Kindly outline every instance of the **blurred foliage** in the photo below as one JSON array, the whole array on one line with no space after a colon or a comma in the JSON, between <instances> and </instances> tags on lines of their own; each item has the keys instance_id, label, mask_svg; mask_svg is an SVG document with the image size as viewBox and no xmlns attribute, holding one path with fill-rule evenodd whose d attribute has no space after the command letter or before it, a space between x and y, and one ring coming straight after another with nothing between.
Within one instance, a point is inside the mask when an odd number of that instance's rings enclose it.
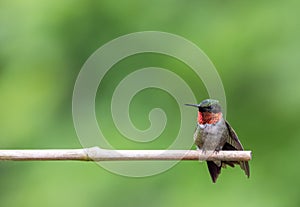
<instances>
[{"instance_id":1,"label":"blurred foliage","mask_svg":"<svg viewBox=\"0 0 300 207\"><path fill-rule=\"evenodd\" d=\"M125 34L138 31L153 30L169 32L180 35L190 40L202 48L214 63L222 79L226 91L228 108L227 118L238 133L245 148L253 150L253 159L250 163L251 167L251 176L249 181L238 168L223 170L217 184L212 184L204 163L190 162L181 162L169 171L158 175L146 178L128 178L112 174L92 163L66 162L0 162L0 206L146 206L272 206L300 206L300 182L299 145L300 129L298 125L300 109L299 77L300 17L299 13L300 1L178 1L142 1L56 1L17 1L0 0L0 145L2 149L45 148L81 148L73 126L71 108L72 91L77 75L85 61L95 50L108 41ZM165 133L166 138L172 136L180 124L173 114L178 112L173 99L162 92L158 92L159 102L150 90L136 96L130 114L147 114L151 107L162 107L171 118ZM126 72L140 67L155 66L171 68L182 76L186 74L180 63L161 57L148 55L122 61L118 67L127 68ZM112 87L108 83L115 84L123 76L112 69L103 85L103 93L108 101ZM188 73L189 84L199 96L199 101L206 96L202 83ZM132 146L122 140L116 132L107 113L107 126L112 129L105 132L118 138L112 143L119 148ZM131 116L139 129L148 128L147 116ZM170 141L152 143L142 148L162 148ZM101 111L101 100L98 105L97 112ZM145 64L139 66L139 61ZM163 104L170 103L171 107Z\"/></svg>"}]
</instances>

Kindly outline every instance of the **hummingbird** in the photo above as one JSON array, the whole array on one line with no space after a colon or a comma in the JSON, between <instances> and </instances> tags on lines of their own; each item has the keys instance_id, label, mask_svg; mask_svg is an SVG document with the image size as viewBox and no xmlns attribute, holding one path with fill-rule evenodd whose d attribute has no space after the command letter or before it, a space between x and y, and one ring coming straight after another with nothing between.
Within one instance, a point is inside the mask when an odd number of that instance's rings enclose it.
<instances>
[{"instance_id":1,"label":"hummingbird","mask_svg":"<svg viewBox=\"0 0 300 207\"><path fill-rule=\"evenodd\" d=\"M196 129L194 135L194 141L196 146L198 150L203 150L203 152L212 151L217 152L221 150L244 150L242 145L238 138L237 134L234 130L224 118L222 113L221 106L218 100L211 99L207 99L198 104L186 104L184 105L196 107L198 108L198 116ZM207 161L208 169L212 180L214 184L218 177L221 172L221 167L225 168L227 165L234 168L234 165L239 165L249 179L250 174L249 165L247 161Z\"/></svg>"}]
</instances>

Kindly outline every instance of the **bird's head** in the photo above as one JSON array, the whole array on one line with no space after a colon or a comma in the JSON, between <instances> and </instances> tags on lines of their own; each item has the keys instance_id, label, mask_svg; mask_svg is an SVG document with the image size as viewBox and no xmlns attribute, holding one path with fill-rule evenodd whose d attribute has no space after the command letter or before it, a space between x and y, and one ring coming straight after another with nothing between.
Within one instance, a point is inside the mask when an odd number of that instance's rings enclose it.
<instances>
[{"instance_id":1,"label":"bird's head","mask_svg":"<svg viewBox=\"0 0 300 207\"><path fill-rule=\"evenodd\" d=\"M210 99L206 99L201 102L202 103L196 104L185 104L186 106L190 106L197 107L200 113L201 112L208 112L217 113L221 112L221 106L218 100Z\"/></svg>"},{"instance_id":2,"label":"bird's head","mask_svg":"<svg viewBox=\"0 0 300 207\"><path fill-rule=\"evenodd\" d=\"M221 118L222 117L221 106L218 100L210 99L206 99L201 102L202 103L196 104L185 104L186 106L190 106L197 107L199 112L198 113L198 123L201 124L214 124L218 122Z\"/></svg>"}]
</instances>

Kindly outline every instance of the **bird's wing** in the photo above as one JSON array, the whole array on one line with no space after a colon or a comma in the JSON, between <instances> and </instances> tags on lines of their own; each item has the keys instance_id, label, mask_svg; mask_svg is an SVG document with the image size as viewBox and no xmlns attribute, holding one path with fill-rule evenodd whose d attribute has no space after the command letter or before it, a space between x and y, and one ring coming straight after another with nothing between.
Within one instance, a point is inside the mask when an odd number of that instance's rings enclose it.
<instances>
[{"instance_id":1,"label":"bird's wing","mask_svg":"<svg viewBox=\"0 0 300 207\"><path fill-rule=\"evenodd\" d=\"M235 148L235 150L244 150L244 149L237 136L236 132L234 130L226 120L226 125L229 132L229 136L230 135L228 139L227 138L227 143L231 145L231 146Z\"/></svg>"},{"instance_id":2,"label":"bird's wing","mask_svg":"<svg viewBox=\"0 0 300 207\"><path fill-rule=\"evenodd\" d=\"M244 149L241 143L238 138L238 137L236 133L227 121L226 120L226 125L228 129L229 133L229 136L224 146L223 145L223 150L244 150ZM244 170L246 175L249 177L250 175L249 165L247 161L243 161L239 162L241 169L243 169Z\"/></svg>"},{"instance_id":3,"label":"bird's wing","mask_svg":"<svg viewBox=\"0 0 300 207\"><path fill-rule=\"evenodd\" d=\"M199 128L198 123L197 125L193 136L194 140L194 141L196 145L199 149L202 149L203 144L203 140L202 142L200 132L200 126Z\"/></svg>"}]
</instances>

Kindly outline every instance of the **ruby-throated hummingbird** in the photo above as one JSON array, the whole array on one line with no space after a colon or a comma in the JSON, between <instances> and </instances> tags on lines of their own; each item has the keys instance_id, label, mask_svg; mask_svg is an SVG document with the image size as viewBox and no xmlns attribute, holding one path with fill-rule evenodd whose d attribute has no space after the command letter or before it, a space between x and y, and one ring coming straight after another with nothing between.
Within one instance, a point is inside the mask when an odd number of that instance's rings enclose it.
<instances>
[{"instance_id":1,"label":"ruby-throated hummingbird","mask_svg":"<svg viewBox=\"0 0 300 207\"><path fill-rule=\"evenodd\" d=\"M196 107L198 108L198 117L197 126L194 135L194 140L196 145L199 150L208 151L215 151L216 153L220 150L244 150L242 145L239 140L234 130L229 124L223 117L221 110L221 106L217 100L210 99L206 99L199 104L186 104L184 105ZM221 168L227 165L234 167L235 164L238 164L248 177L250 176L249 165L247 161L207 161L207 165L213 182L215 183L218 177L221 172Z\"/></svg>"}]
</instances>

